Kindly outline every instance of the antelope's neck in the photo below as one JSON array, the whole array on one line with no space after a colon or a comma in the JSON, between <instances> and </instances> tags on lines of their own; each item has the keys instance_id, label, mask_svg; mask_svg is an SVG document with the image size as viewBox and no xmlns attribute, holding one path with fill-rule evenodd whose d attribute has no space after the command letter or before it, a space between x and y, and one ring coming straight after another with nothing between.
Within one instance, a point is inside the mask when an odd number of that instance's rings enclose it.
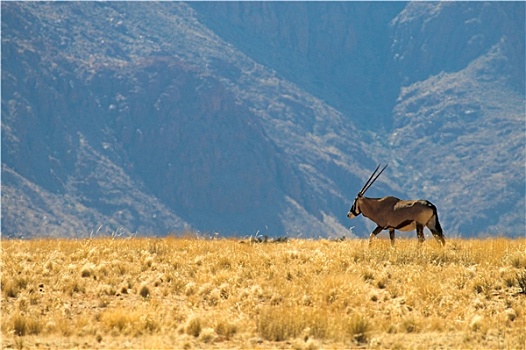
<instances>
[{"instance_id":1,"label":"antelope's neck","mask_svg":"<svg viewBox=\"0 0 526 350\"><path fill-rule=\"evenodd\" d=\"M369 218L374 216L376 215L376 211L377 205L375 205L378 201L378 199L374 198L370 198L364 197L361 199L360 210L364 216Z\"/></svg>"}]
</instances>

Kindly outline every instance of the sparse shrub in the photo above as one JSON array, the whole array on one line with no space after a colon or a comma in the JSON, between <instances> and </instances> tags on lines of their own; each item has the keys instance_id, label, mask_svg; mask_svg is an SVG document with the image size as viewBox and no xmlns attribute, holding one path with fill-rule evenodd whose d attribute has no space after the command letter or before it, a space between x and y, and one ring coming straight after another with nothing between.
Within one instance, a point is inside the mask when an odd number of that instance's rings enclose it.
<instances>
[{"instance_id":1,"label":"sparse shrub","mask_svg":"<svg viewBox=\"0 0 526 350\"><path fill-rule=\"evenodd\" d=\"M172 293L179 294L185 292L185 289L186 285L184 280L179 278L175 279L172 279L170 282L170 288Z\"/></svg>"},{"instance_id":2,"label":"sparse shrub","mask_svg":"<svg viewBox=\"0 0 526 350\"><path fill-rule=\"evenodd\" d=\"M213 289L213 285L210 283L204 283L199 289L198 294L201 296L205 296L209 294Z\"/></svg>"},{"instance_id":3,"label":"sparse shrub","mask_svg":"<svg viewBox=\"0 0 526 350\"><path fill-rule=\"evenodd\" d=\"M165 241L157 239L148 242L148 250L150 254L154 254L160 256L167 254L169 250Z\"/></svg>"},{"instance_id":4,"label":"sparse shrub","mask_svg":"<svg viewBox=\"0 0 526 350\"><path fill-rule=\"evenodd\" d=\"M509 308L505 310L505 313L507 317L507 320L513 322L517 317L517 313L513 308Z\"/></svg>"},{"instance_id":5,"label":"sparse shrub","mask_svg":"<svg viewBox=\"0 0 526 350\"><path fill-rule=\"evenodd\" d=\"M390 323L387 327L386 330L387 333L390 334L394 334L398 333L398 325Z\"/></svg>"},{"instance_id":6,"label":"sparse shrub","mask_svg":"<svg viewBox=\"0 0 526 350\"><path fill-rule=\"evenodd\" d=\"M519 273L518 272L516 277L518 285L520 289L519 293L524 294L526 294L526 270Z\"/></svg>"},{"instance_id":7,"label":"sparse shrub","mask_svg":"<svg viewBox=\"0 0 526 350\"><path fill-rule=\"evenodd\" d=\"M471 330L476 331L480 330L482 326L483 322L483 317L479 315L475 315L471 320L469 325L471 329Z\"/></svg>"},{"instance_id":8,"label":"sparse shrub","mask_svg":"<svg viewBox=\"0 0 526 350\"><path fill-rule=\"evenodd\" d=\"M484 292L484 285L480 282L478 282L473 285L473 290L474 288L475 292L480 294L480 293Z\"/></svg>"},{"instance_id":9,"label":"sparse shrub","mask_svg":"<svg viewBox=\"0 0 526 350\"><path fill-rule=\"evenodd\" d=\"M110 273L110 271L107 265L108 264L103 263L99 265L98 265L93 273L95 275L95 274L99 276L104 277L108 276ZM95 279L96 276L94 276Z\"/></svg>"},{"instance_id":10,"label":"sparse shrub","mask_svg":"<svg viewBox=\"0 0 526 350\"><path fill-rule=\"evenodd\" d=\"M16 284L21 290L26 289L27 286L29 282L28 281L27 277L22 275L23 276L18 276L15 280Z\"/></svg>"},{"instance_id":11,"label":"sparse shrub","mask_svg":"<svg viewBox=\"0 0 526 350\"><path fill-rule=\"evenodd\" d=\"M303 297L302 301L302 305L307 306L311 306L313 305L313 301L311 295L307 294L306 293Z\"/></svg>"},{"instance_id":12,"label":"sparse shrub","mask_svg":"<svg viewBox=\"0 0 526 350\"><path fill-rule=\"evenodd\" d=\"M123 334L128 334L131 332L135 332L135 334L141 334L144 328L141 326L139 313L124 309L109 309L102 315L101 320L102 324L105 325L107 330L112 331L114 335Z\"/></svg>"},{"instance_id":13,"label":"sparse shrub","mask_svg":"<svg viewBox=\"0 0 526 350\"><path fill-rule=\"evenodd\" d=\"M209 306L217 306L219 302L221 299L221 293L219 289L215 288L205 297L205 300Z\"/></svg>"},{"instance_id":14,"label":"sparse shrub","mask_svg":"<svg viewBox=\"0 0 526 350\"><path fill-rule=\"evenodd\" d=\"M112 296L116 295L117 291L116 290L113 286L104 284L105 285L100 285L98 292L98 295L101 296L105 295Z\"/></svg>"},{"instance_id":15,"label":"sparse shrub","mask_svg":"<svg viewBox=\"0 0 526 350\"><path fill-rule=\"evenodd\" d=\"M479 294L483 294L487 299L491 298L491 293L494 288L495 288L494 283L494 281L490 278L485 276L475 279L473 282L473 288L475 292Z\"/></svg>"},{"instance_id":16,"label":"sparse shrub","mask_svg":"<svg viewBox=\"0 0 526 350\"><path fill-rule=\"evenodd\" d=\"M454 276L452 276L454 283L458 290L461 290L465 288L472 279L474 277L474 273L471 271L460 271L460 273L459 273Z\"/></svg>"},{"instance_id":17,"label":"sparse shrub","mask_svg":"<svg viewBox=\"0 0 526 350\"><path fill-rule=\"evenodd\" d=\"M325 301L328 303L326 304L331 304L335 302L341 294L339 290L334 288L330 290L329 290L325 296Z\"/></svg>"},{"instance_id":18,"label":"sparse shrub","mask_svg":"<svg viewBox=\"0 0 526 350\"><path fill-rule=\"evenodd\" d=\"M85 293L85 288L84 284L80 282L77 278L75 278L70 281L64 285L63 290L67 295L71 296L75 293Z\"/></svg>"},{"instance_id":19,"label":"sparse shrub","mask_svg":"<svg viewBox=\"0 0 526 350\"><path fill-rule=\"evenodd\" d=\"M281 305L283 301L283 299L282 295L275 293L277 294L272 295L271 299L270 300L270 305L275 306Z\"/></svg>"},{"instance_id":20,"label":"sparse shrub","mask_svg":"<svg viewBox=\"0 0 526 350\"><path fill-rule=\"evenodd\" d=\"M121 312L117 312L112 315L107 317L107 321L109 325L112 328L117 328L121 333L130 322L129 319L126 314L125 314Z\"/></svg>"},{"instance_id":21,"label":"sparse shrub","mask_svg":"<svg viewBox=\"0 0 526 350\"><path fill-rule=\"evenodd\" d=\"M15 335L20 336L22 336L26 335L27 331L27 323L26 318L21 315L15 315L13 318L13 326Z\"/></svg>"},{"instance_id":22,"label":"sparse shrub","mask_svg":"<svg viewBox=\"0 0 526 350\"><path fill-rule=\"evenodd\" d=\"M12 280L8 280L7 282L3 283L2 284L2 290L4 294L6 297L15 298L17 297L20 291L20 290L17 284Z\"/></svg>"},{"instance_id":23,"label":"sparse shrub","mask_svg":"<svg viewBox=\"0 0 526 350\"><path fill-rule=\"evenodd\" d=\"M519 269L522 268L526 268L526 254L525 256L524 252L516 252L510 256L510 261L512 266Z\"/></svg>"},{"instance_id":24,"label":"sparse shrub","mask_svg":"<svg viewBox=\"0 0 526 350\"><path fill-rule=\"evenodd\" d=\"M198 317L191 317L186 324L185 329L186 334L196 337L200 335L202 328L202 322L200 318Z\"/></svg>"},{"instance_id":25,"label":"sparse shrub","mask_svg":"<svg viewBox=\"0 0 526 350\"><path fill-rule=\"evenodd\" d=\"M147 316L142 318L142 326L144 330L151 334L152 334L158 330L159 328L159 324L156 320L149 316Z\"/></svg>"},{"instance_id":26,"label":"sparse shrub","mask_svg":"<svg viewBox=\"0 0 526 350\"><path fill-rule=\"evenodd\" d=\"M2 280L2 284L1 287L3 292L6 297L15 298L17 297L19 293L27 287L28 283L28 279L24 276L16 276L18 277L11 278L6 281Z\"/></svg>"},{"instance_id":27,"label":"sparse shrub","mask_svg":"<svg viewBox=\"0 0 526 350\"><path fill-rule=\"evenodd\" d=\"M504 286L508 288L511 288L515 286L516 278L510 276L506 276L504 277L503 278L504 282Z\"/></svg>"},{"instance_id":28,"label":"sparse shrub","mask_svg":"<svg viewBox=\"0 0 526 350\"><path fill-rule=\"evenodd\" d=\"M225 269L226 270L230 269L232 264L231 261L230 257L225 256L221 256L217 262L217 266L221 269Z\"/></svg>"},{"instance_id":29,"label":"sparse shrub","mask_svg":"<svg viewBox=\"0 0 526 350\"><path fill-rule=\"evenodd\" d=\"M212 343L215 337L215 334L214 329L210 328L204 328L200 333L199 338L202 342L207 343Z\"/></svg>"},{"instance_id":30,"label":"sparse shrub","mask_svg":"<svg viewBox=\"0 0 526 350\"><path fill-rule=\"evenodd\" d=\"M304 329L305 337L310 336L320 339L327 339L330 335L331 327L331 323L329 319L328 314L324 309L311 308L307 308L305 313L304 311L301 317L305 320L307 328Z\"/></svg>"},{"instance_id":31,"label":"sparse shrub","mask_svg":"<svg viewBox=\"0 0 526 350\"><path fill-rule=\"evenodd\" d=\"M367 282L375 280L374 279L374 272L370 270L367 270L362 273L363 280Z\"/></svg>"},{"instance_id":32,"label":"sparse shrub","mask_svg":"<svg viewBox=\"0 0 526 350\"><path fill-rule=\"evenodd\" d=\"M403 321L401 325L404 330L408 333L415 333L419 331L419 326L417 322L414 318L408 318Z\"/></svg>"},{"instance_id":33,"label":"sparse shrub","mask_svg":"<svg viewBox=\"0 0 526 350\"><path fill-rule=\"evenodd\" d=\"M377 282L377 287L380 289L385 289L387 285L387 278L385 277L380 278Z\"/></svg>"},{"instance_id":34,"label":"sparse shrub","mask_svg":"<svg viewBox=\"0 0 526 350\"><path fill-rule=\"evenodd\" d=\"M102 299L101 297L97 305L100 308L106 308L109 304L110 303L108 299L108 298L103 297Z\"/></svg>"},{"instance_id":35,"label":"sparse shrub","mask_svg":"<svg viewBox=\"0 0 526 350\"><path fill-rule=\"evenodd\" d=\"M30 300L30 305L38 305L38 304L40 300L39 296L36 296L38 295L32 293L31 295L30 293L29 302Z\"/></svg>"},{"instance_id":36,"label":"sparse shrub","mask_svg":"<svg viewBox=\"0 0 526 350\"><path fill-rule=\"evenodd\" d=\"M269 307L263 309L260 313L257 320L257 331L264 339L272 341L282 341L297 337L302 332L306 325L305 320L302 316L301 312L295 308L277 307Z\"/></svg>"},{"instance_id":37,"label":"sparse shrub","mask_svg":"<svg viewBox=\"0 0 526 350\"><path fill-rule=\"evenodd\" d=\"M195 294L196 290L196 284L194 282L190 282L185 285L185 292L186 296L190 296L194 294Z\"/></svg>"},{"instance_id":38,"label":"sparse shrub","mask_svg":"<svg viewBox=\"0 0 526 350\"><path fill-rule=\"evenodd\" d=\"M220 285L219 288L220 297L225 300L229 298L230 294L230 286L228 283L224 283Z\"/></svg>"},{"instance_id":39,"label":"sparse shrub","mask_svg":"<svg viewBox=\"0 0 526 350\"><path fill-rule=\"evenodd\" d=\"M119 275L124 276L128 273L128 269L127 265L123 262L122 261L118 261L114 267L118 273Z\"/></svg>"},{"instance_id":40,"label":"sparse shrub","mask_svg":"<svg viewBox=\"0 0 526 350\"><path fill-rule=\"evenodd\" d=\"M32 335L38 335L42 331L43 327L40 321L34 317L27 315L16 314L12 319L13 327L15 335L19 336Z\"/></svg>"},{"instance_id":41,"label":"sparse shrub","mask_svg":"<svg viewBox=\"0 0 526 350\"><path fill-rule=\"evenodd\" d=\"M140 290L139 294L144 298L148 298L150 295L150 289L147 287L149 286L143 285Z\"/></svg>"},{"instance_id":42,"label":"sparse shrub","mask_svg":"<svg viewBox=\"0 0 526 350\"><path fill-rule=\"evenodd\" d=\"M319 342L314 339L309 339L305 342L305 345L304 349L307 350L316 350L320 348Z\"/></svg>"},{"instance_id":43,"label":"sparse shrub","mask_svg":"<svg viewBox=\"0 0 526 350\"><path fill-rule=\"evenodd\" d=\"M26 298L20 298L18 301L18 307L20 311L27 312L28 303Z\"/></svg>"},{"instance_id":44,"label":"sparse shrub","mask_svg":"<svg viewBox=\"0 0 526 350\"><path fill-rule=\"evenodd\" d=\"M202 298L202 299L207 305L212 306L216 306L221 298L221 292L210 283L206 283L201 286L201 287L198 292L198 293Z\"/></svg>"},{"instance_id":45,"label":"sparse shrub","mask_svg":"<svg viewBox=\"0 0 526 350\"><path fill-rule=\"evenodd\" d=\"M235 335L237 331L237 326L233 324L226 321L221 321L216 324L214 329L217 334L221 336L223 336L227 339L229 339Z\"/></svg>"},{"instance_id":46,"label":"sparse shrub","mask_svg":"<svg viewBox=\"0 0 526 350\"><path fill-rule=\"evenodd\" d=\"M145 271L151 268L154 264L154 258L150 256L147 256L144 262L143 271Z\"/></svg>"},{"instance_id":47,"label":"sparse shrub","mask_svg":"<svg viewBox=\"0 0 526 350\"><path fill-rule=\"evenodd\" d=\"M361 343L365 343L368 341L369 333L371 329L371 325L365 316L357 314L359 315L355 315L348 320L346 329L349 336L353 338L356 342Z\"/></svg>"},{"instance_id":48,"label":"sparse shrub","mask_svg":"<svg viewBox=\"0 0 526 350\"><path fill-rule=\"evenodd\" d=\"M94 271L95 265L90 263L88 263L84 265L81 270L81 277L85 278L90 277L92 276Z\"/></svg>"}]
</instances>

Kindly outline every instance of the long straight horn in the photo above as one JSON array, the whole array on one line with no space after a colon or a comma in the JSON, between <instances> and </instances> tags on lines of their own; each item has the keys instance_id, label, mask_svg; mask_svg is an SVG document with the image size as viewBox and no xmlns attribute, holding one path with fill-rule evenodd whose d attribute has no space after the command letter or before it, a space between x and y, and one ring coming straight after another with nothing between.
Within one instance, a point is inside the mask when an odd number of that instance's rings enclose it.
<instances>
[{"instance_id":1,"label":"long straight horn","mask_svg":"<svg viewBox=\"0 0 526 350\"><path fill-rule=\"evenodd\" d=\"M388 165L387 163L382 169L376 176L372 181L368 182L360 192L361 195L365 194L365 193L372 185L378 178L383 172L387 167ZM380 166L381 165L379 165L369 180L373 177Z\"/></svg>"},{"instance_id":2,"label":"long straight horn","mask_svg":"<svg viewBox=\"0 0 526 350\"><path fill-rule=\"evenodd\" d=\"M358 194L361 195L363 195L372 178L373 178L380 167L380 164L379 164L367 181Z\"/></svg>"}]
</instances>

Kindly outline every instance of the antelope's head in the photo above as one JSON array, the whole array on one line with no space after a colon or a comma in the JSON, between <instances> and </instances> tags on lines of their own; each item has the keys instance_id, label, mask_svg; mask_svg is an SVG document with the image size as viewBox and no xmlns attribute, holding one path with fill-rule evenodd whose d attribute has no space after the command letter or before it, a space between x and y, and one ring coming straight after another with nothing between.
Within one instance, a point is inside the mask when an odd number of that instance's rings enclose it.
<instances>
[{"instance_id":1,"label":"antelope's head","mask_svg":"<svg viewBox=\"0 0 526 350\"><path fill-rule=\"evenodd\" d=\"M358 195L354 200L353 204L347 215L348 218L351 219L360 215L361 214L360 207L360 201L362 197L359 193Z\"/></svg>"},{"instance_id":2,"label":"antelope's head","mask_svg":"<svg viewBox=\"0 0 526 350\"><path fill-rule=\"evenodd\" d=\"M363 197L365 193L372 185L378 178L386 168L388 164L383 167L381 171L377 173L381 165L378 165L374 172L369 178L354 200L353 204L347 215L348 218L351 219L361 214L360 205L362 201Z\"/></svg>"}]
</instances>

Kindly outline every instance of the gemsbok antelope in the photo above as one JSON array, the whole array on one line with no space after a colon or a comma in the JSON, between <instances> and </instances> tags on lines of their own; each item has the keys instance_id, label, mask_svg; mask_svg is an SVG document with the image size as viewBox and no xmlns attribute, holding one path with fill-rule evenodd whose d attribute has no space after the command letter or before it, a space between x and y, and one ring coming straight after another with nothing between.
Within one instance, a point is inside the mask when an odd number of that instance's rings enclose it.
<instances>
[{"instance_id":1,"label":"gemsbok antelope","mask_svg":"<svg viewBox=\"0 0 526 350\"><path fill-rule=\"evenodd\" d=\"M426 225L434 236L443 246L445 242L442 229L438 219L437 208L430 202L426 200L401 200L395 197L389 196L381 198L370 198L364 197L365 193L379 177L385 169L387 165L377 174L376 174L381 165L378 166L358 194L347 216L350 220L361 214L373 221L377 226L370 235L369 244L371 244L376 235L383 230L389 230L391 246L394 246L395 236L395 230L406 231L411 231L416 229L419 242L423 243L425 239L423 229Z\"/></svg>"}]
</instances>

